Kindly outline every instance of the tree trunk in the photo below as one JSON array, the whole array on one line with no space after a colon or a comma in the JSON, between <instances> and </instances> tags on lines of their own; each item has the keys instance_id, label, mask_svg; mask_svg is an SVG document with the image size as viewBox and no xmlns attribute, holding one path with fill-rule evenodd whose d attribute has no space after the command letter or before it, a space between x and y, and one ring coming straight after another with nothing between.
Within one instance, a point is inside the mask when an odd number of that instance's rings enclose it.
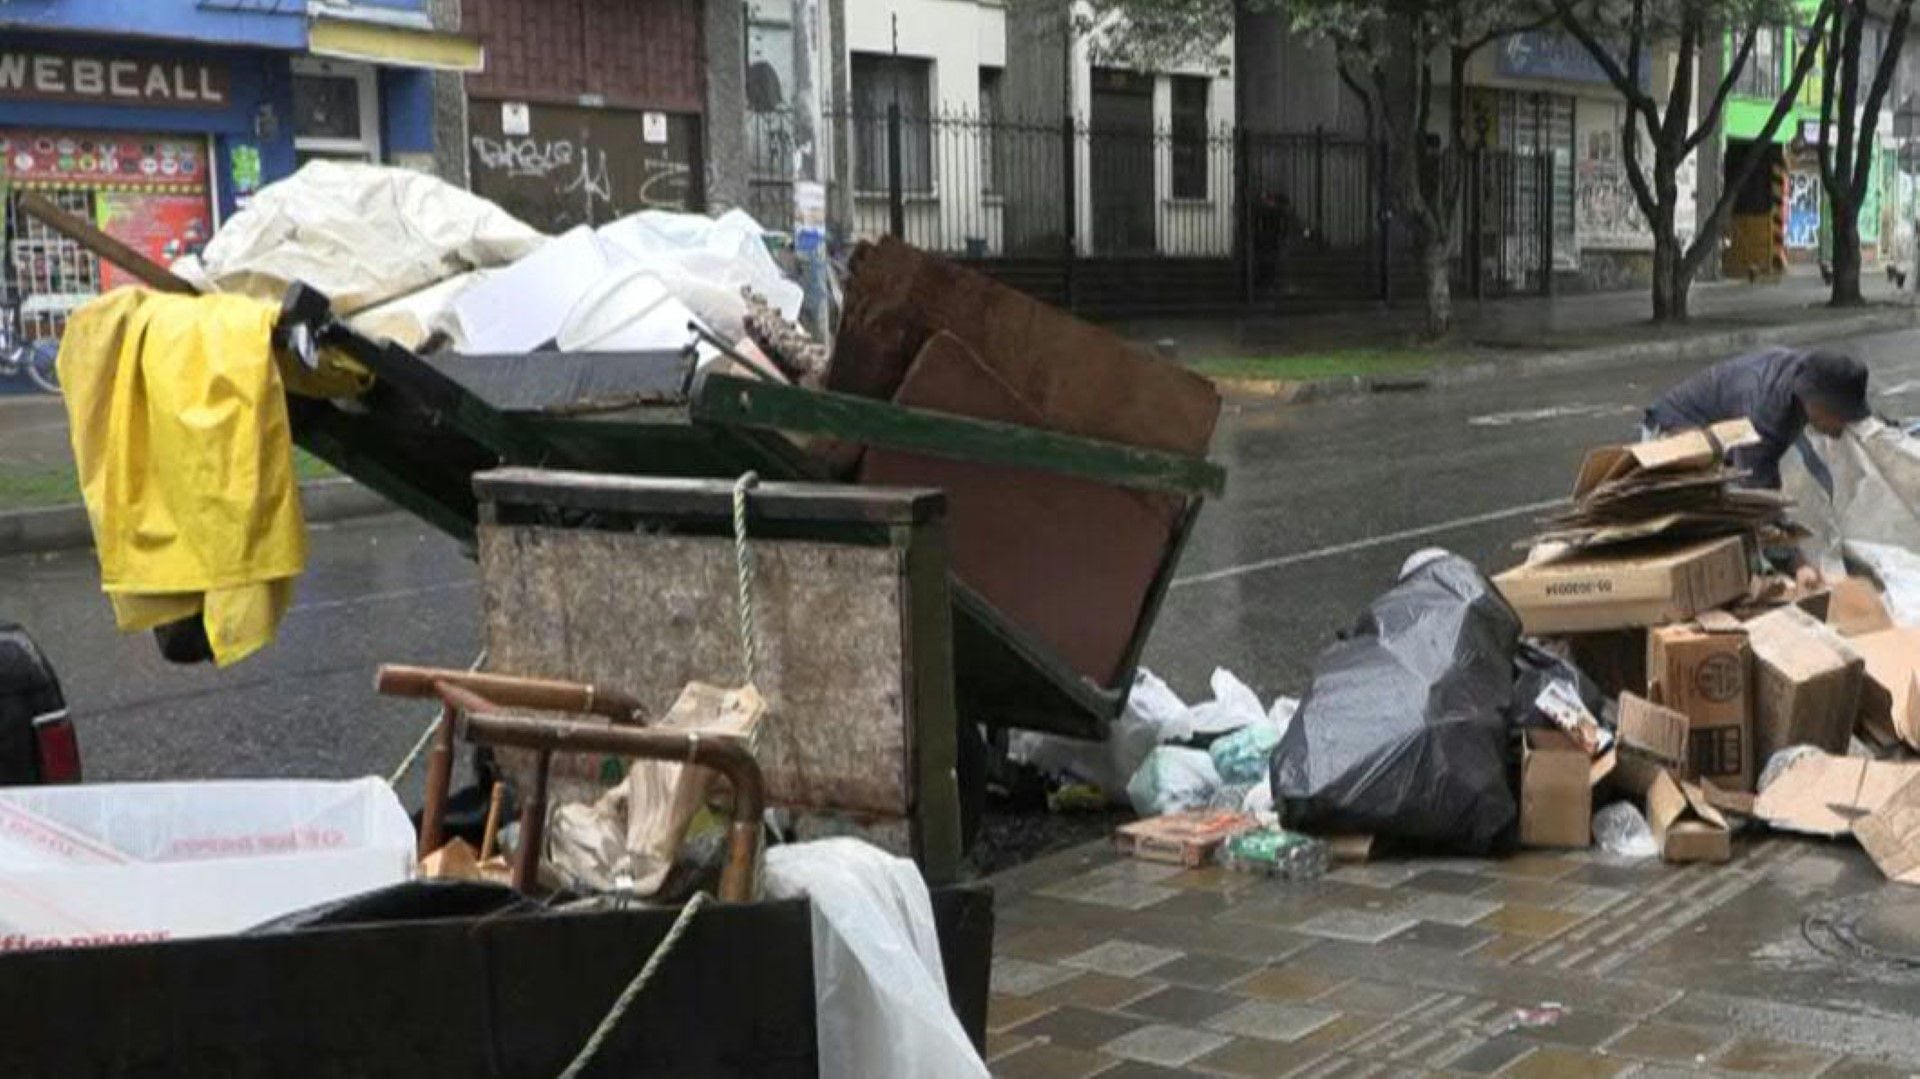
<instances>
[{"instance_id":1,"label":"tree trunk","mask_svg":"<svg viewBox=\"0 0 1920 1079\"><path fill-rule=\"evenodd\" d=\"M1426 335L1431 339L1442 339L1451 331L1453 319L1451 288L1451 251L1444 239L1432 236L1422 236L1420 258L1424 277L1426 306Z\"/></svg>"},{"instance_id":2,"label":"tree trunk","mask_svg":"<svg viewBox=\"0 0 1920 1079\"><path fill-rule=\"evenodd\" d=\"M1832 228L1833 244L1831 268L1832 280L1830 305L1836 307L1860 306L1864 303L1861 288L1861 246L1858 222L1858 208L1842 206L1845 197L1831 201L1833 213Z\"/></svg>"},{"instance_id":3,"label":"tree trunk","mask_svg":"<svg viewBox=\"0 0 1920 1079\"><path fill-rule=\"evenodd\" d=\"M1687 317L1687 295L1690 282L1681 271L1681 255L1680 246L1671 228L1656 224L1654 228L1654 245L1652 279L1653 320L1658 323L1684 322Z\"/></svg>"}]
</instances>

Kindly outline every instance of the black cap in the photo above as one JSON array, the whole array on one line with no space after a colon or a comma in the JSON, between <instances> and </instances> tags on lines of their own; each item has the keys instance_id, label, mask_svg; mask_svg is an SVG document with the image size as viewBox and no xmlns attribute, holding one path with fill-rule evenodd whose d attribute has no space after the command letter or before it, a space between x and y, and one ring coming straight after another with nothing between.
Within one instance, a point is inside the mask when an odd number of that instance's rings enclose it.
<instances>
[{"instance_id":1,"label":"black cap","mask_svg":"<svg viewBox=\"0 0 1920 1079\"><path fill-rule=\"evenodd\" d=\"M1795 392L1804 399L1816 403L1850 423L1867 418L1871 413L1867 400L1868 370L1860 361L1846 354L1825 350L1815 350L1808 353L1796 381Z\"/></svg>"}]
</instances>

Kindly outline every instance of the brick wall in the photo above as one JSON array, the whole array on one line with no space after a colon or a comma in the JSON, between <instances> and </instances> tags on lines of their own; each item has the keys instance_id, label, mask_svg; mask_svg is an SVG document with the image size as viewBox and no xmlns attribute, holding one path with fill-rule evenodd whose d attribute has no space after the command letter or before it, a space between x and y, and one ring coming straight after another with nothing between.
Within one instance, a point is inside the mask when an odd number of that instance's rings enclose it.
<instances>
[{"instance_id":1,"label":"brick wall","mask_svg":"<svg viewBox=\"0 0 1920 1079\"><path fill-rule=\"evenodd\" d=\"M465 31L479 35L487 48L487 71L469 81L469 92L475 96L570 102L584 95L600 95L608 105L642 107L688 113L702 113L704 98L702 0L462 0Z\"/></svg>"}]
</instances>

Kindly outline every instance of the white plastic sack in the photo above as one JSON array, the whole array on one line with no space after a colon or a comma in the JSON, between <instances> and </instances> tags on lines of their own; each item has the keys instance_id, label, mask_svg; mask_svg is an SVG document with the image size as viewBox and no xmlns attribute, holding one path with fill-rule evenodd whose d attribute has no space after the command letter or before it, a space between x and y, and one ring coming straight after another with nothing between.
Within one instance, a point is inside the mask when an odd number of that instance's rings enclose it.
<instances>
[{"instance_id":1,"label":"white plastic sack","mask_svg":"<svg viewBox=\"0 0 1920 1079\"><path fill-rule=\"evenodd\" d=\"M1158 746L1151 751L1127 785L1127 793L1134 811L1141 817L1151 817L1187 809L1202 809L1210 806L1223 782L1208 751L1174 746Z\"/></svg>"},{"instance_id":2,"label":"white plastic sack","mask_svg":"<svg viewBox=\"0 0 1920 1079\"><path fill-rule=\"evenodd\" d=\"M737 340L744 335L745 303L740 289L751 288L790 321L798 314L804 296L801 287L785 277L766 246L762 227L748 214L736 208L718 217L663 211L642 211L601 227L597 234L615 268L648 269L711 330L726 340Z\"/></svg>"},{"instance_id":3,"label":"white plastic sack","mask_svg":"<svg viewBox=\"0 0 1920 1079\"><path fill-rule=\"evenodd\" d=\"M1802 545L1815 562L1830 570L1839 568L1839 554L1844 543L1866 542L1920 551L1920 440L1873 418L1854 424L1839 438L1825 438L1809 431L1807 441L1832 479L1832 494L1821 487L1799 452L1790 452L1782 461L1782 490L1796 500L1794 518L1814 532Z\"/></svg>"},{"instance_id":4,"label":"white plastic sack","mask_svg":"<svg viewBox=\"0 0 1920 1079\"><path fill-rule=\"evenodd\" d=\"M1137 669L1129 696L1121 715L1110 724L1108 738L1102 743L1029 732L1017 732L1010 738L1009 755L1047 774L1069 776L1102 789L1116 802L1123 800L1127 784L1154 747L1164 742L1182 740L1192 735L1187 706L1165 682L1144 668Z\"/></svg>"},{"instance_id":5,"label":"white plastic sack","mask_svg":"<svg viewBox=\"0 0 1920 1079\"><path fill-rule=\"evenodd\" d=\"M1267 718L1267 712L1254 691L1225 668L1216 668L1210 680L1215 699L1194 706L1189 713L1188 722L1193 734L1220 734L1264 722Z\"/></svg>"},{"instance_id":6,"label":"white plastic sack","mask_svg":"<svg viewBox=\"0 0 1920 1079\"><path fill-rule=\"evenodd\" d=\"M407 814L386 782L371 777L355 781L241 781L0 788L0 950L124 943L233 933L311 906L405 881L414 868L415 836Z\"/></svg>"},{"instance_id":7,"label":"white plastic sack","mask_svg":"<svg viewBox=\"0 0 1920 1079\"><path fill-rule=\"evenodd\" d=\"M928 892L915 866L857 839L837 838L768 849L765 859L765 888L768 898L809 897L811 905L819 1073L824 1076L868 1077L912 1076L930 1079L984 1079L989 1073L952 1011Z\"/></svg>"},{"instance_id":8,"label":"white plastic sack","mask_svg":"<svg viewBox=\"0 0 1920 1079\"><path fill-rule=\"evenodd\" d=\"M412 292L470 270L510 263L541 247L547 238L494 204L436 178L410 169L316 160L286 179L267 186L220 228L201 254L177 261L172 269L204 291L237 292L277 302L292 281L300 280L328 295L337 311L350 314Z\"/></svg>"},{"instance_id":9,"label":"white plastic sack","mask_svg":"<svg viewBox=\"0 0 1920 1079\"><path fill-rule=\"evenodd\" d=\"M1659 854L1660 848L1646 819L1632 803L1618 800L1595 813L1592 822L1593 837L1597 845L1607 853L1630 858L1650 858Z\"/></svg>"}]
</instances>

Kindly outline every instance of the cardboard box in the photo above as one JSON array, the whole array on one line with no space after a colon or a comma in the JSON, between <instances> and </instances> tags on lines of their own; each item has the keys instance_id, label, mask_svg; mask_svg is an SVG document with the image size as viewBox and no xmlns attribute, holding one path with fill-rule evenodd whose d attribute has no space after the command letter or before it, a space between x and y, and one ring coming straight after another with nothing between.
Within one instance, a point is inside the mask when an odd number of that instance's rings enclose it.
<instances>
[{"instance_id":1,"label":"cardboard box","mask_svg":"<svg viewBox=\"0 0 1920 1079\"><path fill-rule=\"evenodd\" d=\"M1561 638L1573 663L1588 676L1607 698L1617 698L1623 692L1644 693L1648 685L1647 660L1648 656L1647 633L1643 627L1602 632L1573 634Z\"/></svg>"},{"instance_id":2,"label":"cardboard box","mask_svg":"<svg viewBox=\"0 0 1920 1079\"><path fill-rule=\"evenodd\" d=\"M1871 633L1849 639L1849 644L1863 657L1865 674L1860 697L1860 725L1879 744L1889 744L1895 739L1920 749L1920 694L1913 689L1920 676L1920 628L1900 628Z\"/></svg>"},{"instance_id":3,"label":"cardboard box","mask_svg":"<svg viewBox=\"0 0 1920 1079\"><path fill-rule=\"evenodd\" d=\"M1523 565L1497 576L1494 583L1521 617L1526 633L1533 635L1588 632L1653 626L1687 619L1744 595L1749 585L1745 541L1737 536L1689 543L1660 543L1585 552Z\"/></svg>"},{"instance_id":4,"label":"cardboard box","mask_svg":"<svg viewBox=\"0 0 1920 1079\"><path fill-rule=\"evenodd\" d=\"M1118 850L1143 860L1168 863L1193 868L1209 864L1222 843L1233 834L1255 826L1258 822L1249 814L1232 811L1200 810L1183 810L1125 824L1116 829L1115 842Z\"/></svg>"},{"instance_id":5,"label":"cardboard box","mask_svg":"<svg viewBox=\"0 0 1920 1079\"><path fill-rule=\"evenodd\" d=\"M1660 773L1647 795L1648 821L1665 861L1676 863L1699 862L1726 862L1731 858L1730 830L1726 819L1708 801L1699 787L1676 779L1668 773Z\"/></svg>"},{"instance_id":6,"label":"cardboard box","mask_svg":"<svg viewBox=\"0 0 1920 1079\"><path fill-rule=\"evenodd\" d=\"M1856 824L1853 830L1856 838L1888 879L1904 884L1920 884L1920 778L1916 778L1899 789L1871 814Z\"/></svg>"},{"instance_id":7,"label":"cardboard box","mask_svg":"<svg viewBox=\"0 0 1920 1079\"><path fill-rule=\"evenodd\" d=\"M1748 639L1754 660L1753 725L1756 761L1765 761L1781 749L1809 744L1839 755L1847 751L1858 714L1865 663L1860 653L1834 630L1797 607L1784 607L1747 623Z\"/></svg>"},{"instance_id":8,"label":"cardboard box","mask_svg":"<svg viewBox=\"0 0 1920 1079\"><path fill-rule=\"evenodd\" d=\"M1704 624L1682 624L1655 628L1648 633L1648 695L1685 716L1688 729L1686 758L1679 771L1683 778L1703 780L1736 790L1752 790L1756 774L1751 707L1752 661L1745 628L1710 619Z\"/></svg>"},{"instance_id":9,"label":"cardboard box","mask_svg":"<svg viewBox=\"0 0 1920 1079\"><path fill-rule=\"evenodd\" d=\"M1610 755L1596 762L1566 732L1550 729L1525 730L1522 751L1520 825L1522 846L1583 849L1591 843L1592 788L1614 763Z\"/></svg>"},{"instance_id":10,"label":"cardboard box","mask_svg":"<svg viewBox=\"0 0 1920 1079\"><path fill-rule=\"evenodd\" d=\"M1684 773L1688 758L1689 723L1686 715L1627 692L1619 700L1613 780L1623 790L1637 796L1646 796L1660 775L1667 772Z\"/></svg>"},{"instance_id":11,"label":"cardboard box","mask_svg":"<svg viewBox=\"0 0 1920 1079\"><path fill-rule=\"evenodd\" d=\"M1870 580L1854 577L1844 577L1833 582L1829 592L1829 606L1826 620L1842 635L1849 638L1880 632L1894 628L1894 623L1879 590Z\"/></svg>"},{"instance_id":12,"label":"cardboard box","mask_svg":"<svg viewBox=\"0 0 1920 1079\"><path fill-rule=\"evenodd\" d=\"M1691 430L1653 440L1594 449L1585 454L1572 495L1577 501L1592 493L1603 484L1627 480L1643 474L1707 469L1720 462L1727 451L1758 443L1758 434L1748 419L1721 422L1703 430Z\"/></svg>"},{"instance_id":13,"label":"cardboard box","mask_svg":"<svg viewBox=\"0 0 1920 1079\"><path fill-rule=\"evenodd\" d=\"M1831 837L1848 835L1859 821L1873 813L1898 791L1920 778L1920 762L1897 762L1828 755L1810 755L1794 762L1758 796L1753 813L1775 829Z\"/></svg>"}]
</instances>

